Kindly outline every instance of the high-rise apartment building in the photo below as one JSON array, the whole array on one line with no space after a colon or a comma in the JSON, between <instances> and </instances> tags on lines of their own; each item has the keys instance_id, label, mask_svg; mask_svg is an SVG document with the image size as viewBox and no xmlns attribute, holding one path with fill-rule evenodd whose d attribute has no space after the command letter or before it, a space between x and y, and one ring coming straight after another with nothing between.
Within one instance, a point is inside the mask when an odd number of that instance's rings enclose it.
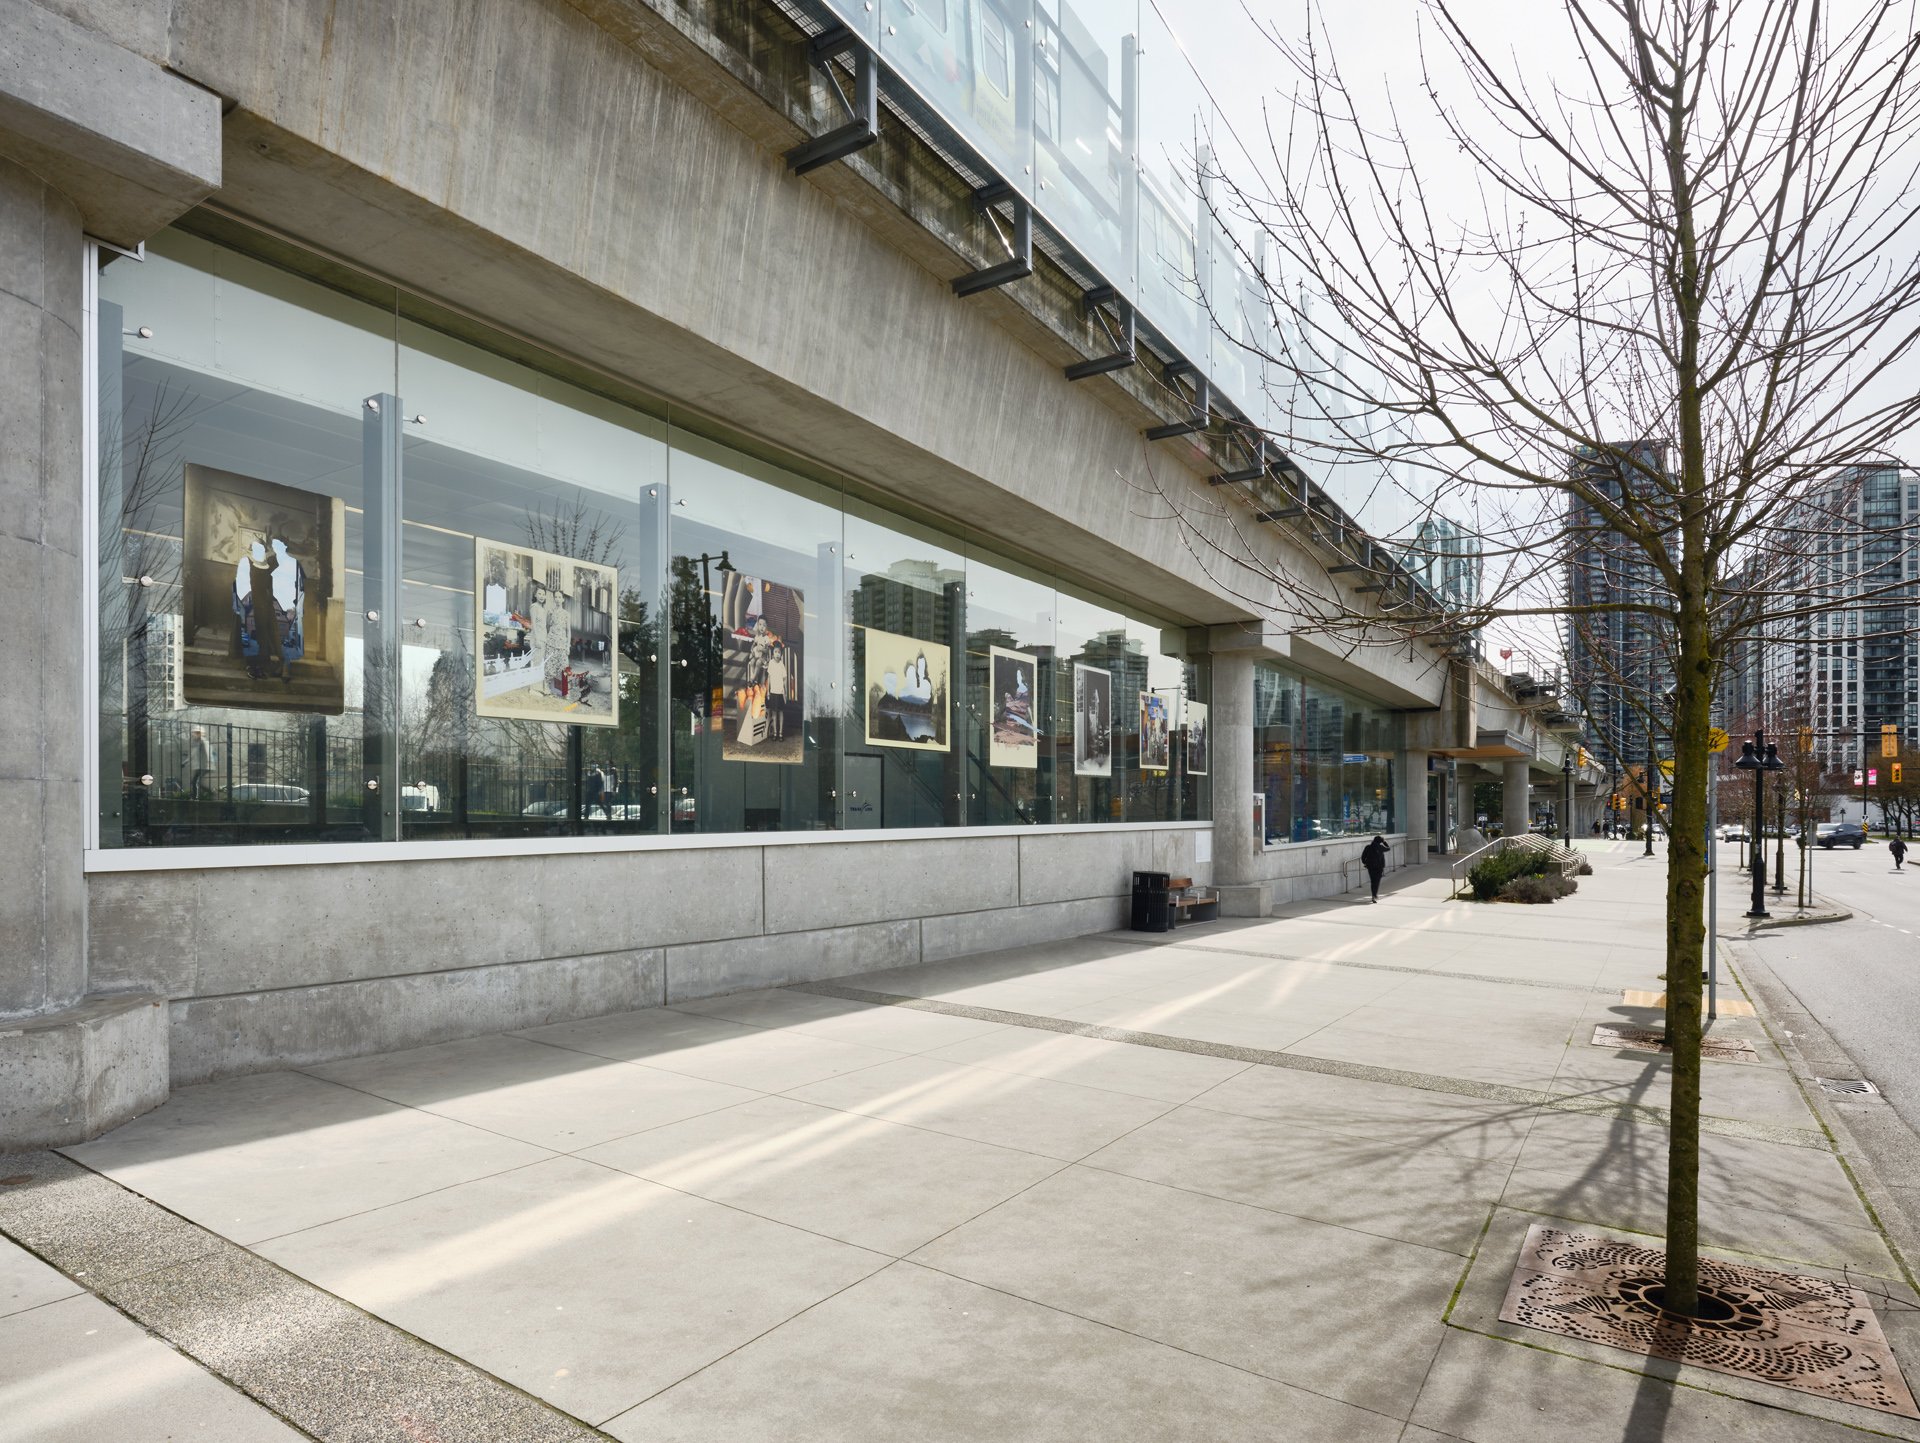
<instances>
[{"instance_id":1,"label":"high-rise apartment building","mask_svg":"<svg viewBox=\"0 0 1920 1443\"><path fill-rule=\"evenodd\" d=\"M1630 610L1580 610L1637 602L1657 603L1667 593L1663 582L1639 549L1610 530L1598 508L1575 501L1568 508L1567 651L1571 702L1586 711L1593 749L1604 764L1617 769L1643 764L1649 749L1647 707L1672 687L1671 659L1656 618ZM1666 444L1647 439L1621 448L1638 464L1596 455L1575 462L1576 475L1614 505L1631 496L1648 496L1654 487L1648 472L1662 473L1666 466Z\"/></svg>"},{"instance_id":2,"label":"high-rise apartment building","mask_svg":"<svg viewBox=\"0 0 1920 1443\"><path fill-rule=\"evenodd\" d=\"M1920 474L1890 462L1884 465L1848 467L1796 504L1787 525L1797 538L1785 565L1767 580L1775 599L1797 598L1807 613L1767 628L1756 644L1759 700L1778 725L1811 726L1815 751L1831 770L1850 770L1878 759L1882 726L1896 725L1903 748L1920 747L1920 494Z\"/></svg>"}]
</instances>

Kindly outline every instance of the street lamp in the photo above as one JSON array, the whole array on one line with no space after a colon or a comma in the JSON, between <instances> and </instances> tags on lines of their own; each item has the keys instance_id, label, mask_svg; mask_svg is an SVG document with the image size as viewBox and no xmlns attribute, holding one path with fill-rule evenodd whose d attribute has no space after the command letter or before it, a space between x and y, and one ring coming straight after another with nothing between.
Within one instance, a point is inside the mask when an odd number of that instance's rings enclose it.
<instances>
[{"instance_id":1,"label":"street lamp","mask_svg":"<svg viewBox=\"0 0 1920 1443\"><path fill-rule=\"evenodd\" d=\"M737 570L730 562L728 549L724 548L718 555L708 553L693 558L701 567L702 579L704 690L702 713L710 725L714 714L712 696L715 678L714 631L711 614L711 579L710 564L724 576Z\"/></svg>"},{"instance_id":2,"label":"street lamp","mask_svg":"<svg viewBox=\"0 0 1920 1443\"><path fill-rule=\"evenodd\" d=\"M1763 830L1764 804L1763 773L1780 771L1785 766L1778 755L1777 746L1765 742L1764 731L1756 731L1752 742L1743 742L1742 756L1733 764L1738 769L1754 773L1754 844L1750 851L1752 875L1751 907L1746 916L1751 919L1764 919L1770 916L1765 906L1766 866L1763 846L1758 842Z\"/></svg>"},{"instance_id":3,"label":"street lamp","mask_svg":"<svg viewBox=\"0 0 1920 1443\"><path fill-rule=\"evenodd\" d=\"M1784 883L1784 844L1786 809L1786 783L1783 777L1776 780L1776 850L1774 876L1772 890L1775 896L1784 896L1786 889Z\"/></svg>"},{"instance_id":4,"label":"street lamp","mask_svg":"<svg viewBox=\"0 0 1920 1443\"><path fill-rule=\"evenodd\" d=\"M1574 756L1572 750L1563 748L1562 840L1570 846L1572 842Z\"/></svg>"}]
</instances>

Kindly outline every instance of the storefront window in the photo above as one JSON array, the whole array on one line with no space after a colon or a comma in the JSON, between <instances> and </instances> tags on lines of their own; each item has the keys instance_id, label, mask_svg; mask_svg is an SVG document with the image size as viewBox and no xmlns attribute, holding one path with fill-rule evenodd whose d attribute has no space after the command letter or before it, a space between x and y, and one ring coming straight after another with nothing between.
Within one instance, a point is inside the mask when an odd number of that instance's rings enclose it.
<instances>
[{"instance_id":1,"label":"storefront window","mask_svg":"<svg viewBox=\"0 0 1920 1443\"><path fill-rule=\"evenodd\" d=\"M1264 797L1268 845L1343 836L1367 836L1396 830L1393 765L1402 738L1399 714L1370 705L1339 690L1301 678L1279 666L1263 663L1255 669L1256 782Z\"/></svg>"},{"instance_id":2,"label":"storefront window","mask_svg":"<svg viewBox=\"0 0 1920 1443\"><path fill-rule=\"evenodd\" d=\"M968 748L964 776L970 822L981 825L1045 824L1053 820L1054 781L1058 765L1054 639L1054 587L996 558L970 552L967 563L965 733Z\"/></svg>"},{"instance_id":3,"label":"storefront window","mask_svg":"<svg viewBox=\"0 0 1920 1443\"><path fill-rule=\"evenodd\" d=\"M395 326L392 295L353 296L169 231L150 243L144 263L120 259L101 274L99 318L101 843L104 847L362 840L380 835L379 811L363 787L366 744L365 674L370 662L363 592L370 398L393 389Z\"/></svg>"},{"instance_id":4,"label":"storefront window","mask_svg":"<svg viewBox=\"0 0 1920 1443\"><path fill-rule=\"evenodd\" d=\"M960 709L966 670L955 668L958 641L965 637L966 577L962 555L921 528L911 528L864 503L849 500L845 517L846 564L843 570L853 705L845 730L846 823L850 828L960 825L965 816L964 739Z\"/></svg>"},{"instance_id":5,"label":"storefront window","mask_svg":"<svg viewBox=\"0 0 1920 1443\"><path fill-rule=\"evenodd\" d=\"M659 649L658 493L665 480L665 427L627 408L409 321L402 321L396 425L403 506L398 542L402 563L394 625L381 631L398 642L400 750L392 808L406 837L624 834L660 831L653 678Z\"/></svg>"},{"instance_id":6,"label":"storefront window","mask_svg":"<svg viewBox=\"0 0 1920 1443\"><path fill-rule=\"evenodd\" d=\"M1186 630L1076 593L1042 570L845 492L838 475L668 423L665 408L592 373L291 248L231 234L221 240L174 230L102 270L99 319L101 843L104 847L325 841L368 842L1199 820L1210 815L1207 663L1185 654Z\"/></svg>"},{"instance_id":7,"label":"storefront window","mask_svg":"<svg viewBox=\"0 0 1920 1443\"><path fill-rule=\"evenodd\" d=\"M672 670L669 690L673 831L712 833L786 831L837 826L841 823L841 733L849 710L841 611L842 518L838 491L677 428L672 434L668 518Z\"/></svg>"}]
</instances>

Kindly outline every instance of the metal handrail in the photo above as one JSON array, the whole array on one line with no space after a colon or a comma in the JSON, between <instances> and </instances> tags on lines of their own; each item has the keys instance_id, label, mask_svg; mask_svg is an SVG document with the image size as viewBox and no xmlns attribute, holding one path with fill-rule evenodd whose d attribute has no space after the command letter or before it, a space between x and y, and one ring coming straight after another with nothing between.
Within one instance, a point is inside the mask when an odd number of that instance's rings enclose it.
<instances>
[{"instance_id":1,"label":"metal handrail","mask_svg":"<svg viewBox=\"0 0 1920 1443\"><path fill-rule=\"evenodd\" d=\"M1580 860L1578 850L1551 837L1535 833L1524 833L1513 836L1502 836L1494 839L1484 846L1457 859L1449 869L1452 890L1458 891L1462 868L1468 869L1486 854L1496 854L1513 849L1546 853L1558 861L1563 875L1572 875Z\"/></svg>"}]
</instances>

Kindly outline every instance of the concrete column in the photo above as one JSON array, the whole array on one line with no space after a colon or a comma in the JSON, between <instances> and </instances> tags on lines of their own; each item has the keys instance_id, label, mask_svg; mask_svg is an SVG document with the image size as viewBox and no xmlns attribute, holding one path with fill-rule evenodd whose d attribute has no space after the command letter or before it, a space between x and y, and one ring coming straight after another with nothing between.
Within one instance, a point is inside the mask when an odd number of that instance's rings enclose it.
<instances>
[{"instance_id":1,"label":"concrete column","mask_svg":"<svg viewBox=\"0 0 1920 1443\"><path fill-rule=\"evenodd\" d=\"M1526 833L1530 820L1530 764L1525 760L1506 761L1503 771L1503 825L1506 836L1517 836Z\"/></svg>"},{"instance_id":2,"label":"concrete column","mask_svg":"<svg viewBox=\"0 0 1920 1443\"><path fill-rule=\"evenodd\" d=\"M1255 659L1249 651L1217 651L1212 654L1211 755L1214 849L1214 878L1223 889L1255 882L1258 840L1254 834L1252 799L1255 789L1253 724Z\"/></svg>"},{"instance_id":3,"label":"concrete column","mask_svg":"<svg viewBox=\"0 0 1920 1443\"><path fill-rule=\"evenodd\" d=\"M83 520L96 480L86 471L85 234L133 246L204 198L219 183L220 99L127 50L101 33L29 0L0 2L0 279L0 593L0 614L8 618L5 686L0 688L0 1020L0 1152L89 1139L165 1099L168 1086L168 1009L164 998L126 993L89 997L83 771L98 760L84 755L87 589L95 585L96 558L84 553Z\"/></svg>"},{"instance_id":4,"label":"concrete column","mask_svg":"<svg viewBox=\"0 0 1920 1443\"><path fill-rule=\"evenodd\" d=\"M1405 860L1409 865L1426 861L1429 841L1427 809L1428 771L1427 753L1423 750L1409 749L1401 753L1396 765L1396 792L1395 803L1397 828L1407 835Z\"/></svg>"},{"instance_id":5,"label":"concrete column","mask_svg":"<svg viewBox=\"0 0 1920 1443\"><path fill-rule=\"evenodd\" d=\"M76 1003L86 990L86 910L83 863L82 748L84 627L81 543L83 497L82 222L78 208L25 169L0 159L0 353L9 359L0 369L0 615L8 616L7 681L0 695L0 919L0 1017L43 1013Z\"/></svg>"}]
</instances>

